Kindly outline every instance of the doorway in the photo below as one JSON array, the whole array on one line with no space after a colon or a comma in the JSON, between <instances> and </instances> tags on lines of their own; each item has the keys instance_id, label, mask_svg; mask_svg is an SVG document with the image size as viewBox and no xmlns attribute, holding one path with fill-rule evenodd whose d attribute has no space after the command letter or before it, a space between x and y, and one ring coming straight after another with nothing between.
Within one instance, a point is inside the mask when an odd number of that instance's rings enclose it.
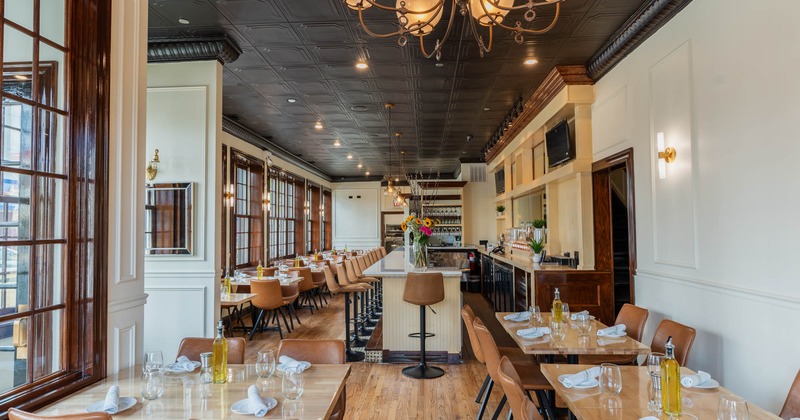
<instances>
[{"instance_id":1,"label":"doorway","mask_svg":"<svg viewBox=\"0 0 800 420\"><path fill-rule=\"evenodd\" d=\"M614 281L614 295L615 313L619 312L624 303L635 303L634 280L636 268L635 201L633 169L633 149L631 148L594 163L592 168L595 242L595 270L612 272Z\"/></svg>"}]
</instances>

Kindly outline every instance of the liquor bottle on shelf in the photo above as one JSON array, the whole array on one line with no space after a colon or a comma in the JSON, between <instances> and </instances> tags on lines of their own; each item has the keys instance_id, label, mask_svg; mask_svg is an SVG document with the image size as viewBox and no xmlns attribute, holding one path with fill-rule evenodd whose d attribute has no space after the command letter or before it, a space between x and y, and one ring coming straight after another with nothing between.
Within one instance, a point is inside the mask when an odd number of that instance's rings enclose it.
<instances>
[{"instance_id":1,"label":"liquor bottle on shelf","mask_svg":"<svg viewBox=\"0 0 800 420\"><path fill-rule=\"evenodd\" d=\"M227 341L223 334L223 322L220 320L217 327L217 334L215 339L212 344L212 348L213 382L216 384L224 384L227 380Z\"/></svg>"}]
</instances>

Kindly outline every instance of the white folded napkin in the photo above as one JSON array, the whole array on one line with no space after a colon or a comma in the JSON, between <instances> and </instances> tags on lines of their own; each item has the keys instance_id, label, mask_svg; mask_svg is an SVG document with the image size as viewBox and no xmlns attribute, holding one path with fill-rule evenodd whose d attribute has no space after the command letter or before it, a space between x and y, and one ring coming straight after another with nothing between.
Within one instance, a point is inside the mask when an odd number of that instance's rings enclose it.
<instances>
[{"instance_id":1,"label":"white folded napkin","mask_svg":"<svg viewBox=\"0 0 800 420\"><path fill-rule=\"evenodd\" d=\"M106 396L103 407L103 411L109 414L115 414L118 412L119 404L119 387L116 385L112 385L109 389Z\"/></svg>"},{"instance_id":2,"label":"white folded napkin","mask_svg":"<svg viewBox=\"0 0 800 420\"><path fill-rule=\"evenodd\" d=\"M584 315L589 315L589 311L587 310L585 310L580 312L571 314L571 320L577 320L579 315L586 314Z\"/></svg>"},{"instance_id":3,"label":"white folded napkin","mask_svg":"<svg viewBox=\"0 0 800 420\"><path fill-rule=\"evenodd\" d=\"M258 388L254 385L249 385L247 392L248 396L248 400L250 407L250 411L257 417L263 417L268 413L268 408L259 394Z\"/></svg>"},{"instance_id":4,"label":"white folded napkin","mask_svg":"<svg viewBox=\"0 0 800 420\"><path fill-rule=\"evenodd\" d=\"M286 356L280 356L279 358L279 362L283 364L285 368L289 368L292 369L300 367L303 365L302 362L296 360L290 357Z\"/></svg>"},{"instance_id":5,"label":"white folded napkin","mask_svg":"<svg viewBox=\"0 0 800 420\"><path fill-rule=\"evenodd\" d=\"M521 329L517 331L517 335L524 337L536 337L548 334L550 334L550 327L532 327L534 328Z\"/></svg>"},{"instance_id":6,"label":"white folded napkin","mask_svg":"<svg viewBox=\"0 0 800 420\"><path fill-rule=\"evenodd\" d=\"M644 417L639 420L660 420L656 417L652 416L646 416L648 417Z\"/></svg>"},{"instance_id":7,"label":"white folded napkin","mask_svg":"<svg viewBox=\"0 0 800 420\"><path fill-rule=\"evenodd\" d=\"M601 336L600 337L608 335L618 335L626 331L626 326L623 324L619 324L607 328L601 329L597 331L597 336Z\"/></svg>"},{"instance_id":8,"label":"white folded napkin","mask_svg":"<svg viewBox=\"0 0 800 420\"><path fill-rule=\"evenodd\" d=\"M563 386L567 388L571 388L576 385L586 382L598 377L600 374L600 366L596 366L589 369L565 377L560 380Z\"/></svg>"},{"instance_id":9,"label":"white folded napkin","mask_svg":"<svg viewBox=\"0 0 800 420\"><path fill-rule=\"evenodd\" d=\"M681 384L685 387L690 388L701 384L711 379L711 375L709 373L702 371L698 371L697 374L693 375L686 376L681 378Z\"/></svg>"},{"instance_id":10,"label":"white folded napkin","mask_svg":"<svg viewBox=\"0 0 800 420\"><path fill-rule=\"evenodd\" d=\"M184 371L190 372L194 370L195 369L195 365L188 357L184 356L179 356L176 360L175 366L179 369L186 370Z\"/></svg>"},{"instance_id":11,"label":"white folded napkin","mask_svg":"<svg viewBox=\"0 0 800 420\"><path fill-rule=\"evenodd\" d=\"M511 320L515 321L530 320L531 316L531 314L528 310L523 312L515 313L508 314L504 316L504 320Z\"/></svg>"},{"instance_id":12,"label":"white folded napkin","mask_svg":"<svg viewBox=\"0 0 800 420\"><path fill-rule=\"evenodd\" d=\"M604 346L624 343L628 340L625 338L598 338L596 343L600 346Z\"/></svg>"}]
</instances>

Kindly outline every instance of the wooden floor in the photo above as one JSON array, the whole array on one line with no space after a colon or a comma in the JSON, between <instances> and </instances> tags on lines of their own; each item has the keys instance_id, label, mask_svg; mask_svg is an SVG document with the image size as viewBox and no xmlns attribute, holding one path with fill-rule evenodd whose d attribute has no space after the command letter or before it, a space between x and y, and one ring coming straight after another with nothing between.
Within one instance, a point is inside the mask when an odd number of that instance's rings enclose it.
<instances>
[{"instance_id":1,"label":"wooden floor","mask_svg":"<svg viewBox=\"0 0 800 420\"><path fill-rule=\"evenodd\" d=\"M347 400L346 419L474 419L480 406L474 400L486 374L485 366L473 360L465 360L461 365L436 365L446 370L444 377L431 380L417 380L405 377L401 372L403 365L368 363L352 363L351 374L347 382ZM303 324L290 334L283 333L285 338L328 339L344 339L344 301L340 295L330 300L328 306L311 315L307 309L298 311ZM257 334L252 341L248 341L246 353L246 363L255 363L257 352L263 349L277 349L280 340L276 330ZM492 393L485 418L490 419L502 396L500 389L495 389ZM507 406L502 412L504 419L508 412Z\"/></svg>"}]
</instances>

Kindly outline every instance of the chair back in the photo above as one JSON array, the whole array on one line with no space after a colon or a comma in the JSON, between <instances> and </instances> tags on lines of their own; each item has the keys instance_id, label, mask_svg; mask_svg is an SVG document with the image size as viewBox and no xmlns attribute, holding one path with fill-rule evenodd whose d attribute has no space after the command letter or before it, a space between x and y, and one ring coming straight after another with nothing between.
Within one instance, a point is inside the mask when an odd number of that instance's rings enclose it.
<instances>
[{"instance_id":1,"label":"chair back","mask_svg":"<svg viewBox=\"0 0 800 420\"><path fill-rule=\"evenodd\" d=\"M326 283L331 293L336 294L340 293L341 289L339 285L336 281L335 277L330 267L326 266L323 269L324 274Z\"/></svg>"},{"instance_id":2,"label":"chair back","mask_svg":"<svg viewBox=\"0 0 800 420\"><path fill-rule=\"evenodd\" d=\"M344 260L344 256L342 255L332 255L331 258L334 263L342 263Z\"/></svg>"},{"instance_id":3,"label":"chair back","mask_svg":"<svg viewBox=\"0 0 800 420\"><path fill-rule=\"evenodd\" d=\"M200 353L212 352L214 338L190 337L186 337L180 343L177 356L185 356L193 361L200 361ZM229 364L244 364L246 345L246 340L241 337L232 337L227 339L228 353L227 360Z\"/></svg>"},{"instance_id":4,"label":"chair back","mask_svg":"<svg viewBox=\"0 0 800 420\"><path fill-rule=\"evenodd\" d=\"M790 389L783 407L780 413L780 417L787 420L794 418L800 417L800 371L799 371Z\"/></svg>"},{"instance_id":5,"label":"chair back","mask_svg":"<svg viewBox=\"0 0 800 420\"><path fill-rule=\"evenodd\" d=\"M666 353L666 348L665 346L669 336L672 336L672 342L675 347L674 352L675 358L681 366L685 366L696 334L695 329L671 320L666 319L661 321L657 328L650 347L652 352Z\"/></svg>"},{"instance_id":6,"label":"chair back","mask_svg":"<svg viewBox=\"0 0 800 420\"><path fill-rule=\"evenodd\" d=\"M417 305L430 305L441 302L445 299L445 295L443 281L443 276L441 272L429 272L425 273L408 273L404 289L403 301Z\"/></svg>"},{"instance_id":7,"label":"chair back","mask_svg":"<svg viewBox=\"0 0 800 420\"><path fill-rule=\"evenodd\" d=\"M358 282L358 277L361 275L360 272L356 272L355 264L354 266L352 259L347 259L343 262L346 269L348 284L353 284ZM341 278L339 281L341 282Z\"/></svg>"},{"instance_id":8,"label":"chair back","mask_svg":"<svg viewBox=\"0 0 800 420\"><path fill-rule=\"evenodd\" d=\"M346 362L345 353L345 343L341 340L320 340L298 339L285 339L280 342L277 352L277 358L284 355L298 360L307 361L313 364L343 364ZM336 419L343 419L346 409L346 387L342 392L340 397L334 405L330 415L325 418Z\"/></svg>"},{"instance_id":9,"label":"chair back","mask_svg":"<svg viewBox=\"0 0 800 420\"><path fill-rule=\"evenodd\" d=\"M646 322L649 316L649 310L630 304L625 303L622 307L616 318L615 325L622 324L626 326L627 335L637 341L641 342L642 336Z\"/></svg>"},{"instance_id":10,"label":"chair back","mask_svg":"<svg viewBox=\"0 0 800 420\"><path fill-rule=\"evenodd\" d=\"M380 247L380 253L382 257L385 257L387 254L386 248L384 247Z\"/></svg>"},{"instance_id":11,"label":"chair back","mask_svg":"<svg viewBox=\"0 0 800 420\"><path fill-rule=\"evenodd\" d=\"M289 268L289 272L297 272L302 279L298 284L301 293L310 290L314 288L313 277L312 277L310 268L304 267L300 267L298 268Z\"/></svg>"},{"instance_id":12,"label":"chair back","mask_svg":"<svg viewBox=\"0 0 800 420\"><path fill-rule=\"evenodd\" d=\"M499 382L498 371L501 357L495 341L493 337L485 325L479 317L475 317L473 324L481 349L489 375L495 382Z\"/></svg>"},{"instance_id":13,"label":"chair back","mask_svg":"<svg viewBox=\"0 0 800 420\"><path fill-rule=\"evenodd\" d=\"M339 284L343 286L350 285L354 283L351 283L347 272L344 264L341 264L337 266L337 279Z\"/></svg>"},{"instance_id":14,"label":"chair back","mask_svg":"<svg viewBox=\"0 0 800 420\"><path fill-rule=\"evenodd\" d=\"M283 300L283 296L281 286L279 280L251 280L251 293L256 294L251 301L251 304L259 309L270 310L276 309L284 305Z\"/></svg>"},{"instance_id":15,"label":"chair back","mask_svg":"<svg viewBox=\"0 0 800 420\"><path fill-rule=\"evenodd\" d=\"M281 284L281 294L285 304L292 302L299 296L300 291L297 283L292 283L288 284Z\"/></svg>"},{"instance_id":16,"label":"chair back","mask_svg":"<svg viewBox=\"0 0 800 420\"><path fill-rule=\"evenodd\" d=\"M11 420L111 420L112 416L104 412L81 413L75 414L52 416L44 416L27 412L14 408L10 408L8 412L8 419Z\"/></svg>"},{"instance_id":17,"label":"chair back","mask_svg":"<svg viewBox=\"0 0 800 420\"><path fill-rule=\"evenodd\" d=\"M506 396L514 419L525 420L538 420L542 419L534 404L529 397L523 386L517 371L511 361L504 355L499 364L498 375L499 381Z\"/></svg>"},{"instance_id":18,"label":"chair back","mask_svg":"<svg viewBox=\"0 0 800 420\"><path fill-rule=\"evenodd\" d=\"M363 275L363 271L367 269L368 265L367 260L366 262L366 257L362 256L358 256L360 257L356 257L355 262L359 271L361 272L361 275Z\"/></svg>"},{"instance_id":19,"label":"chair back","mask_svg":"<svg viewBox=\"0 0 800 420\"><path fill-rule=\"evenodd\" d=\"M277 271L278 271L278 267L264 267L262 271L263 276L266 277L271 276L275 276Z\"/></svg>"},{"instance_id":20,"label":"chair back","mask_svg":"<svg viewBox=\"0 0 800 420\"><path fill-rule=\"evenodd\" d=\"M313 284L314 286L319 287L323 286L326 282L325 276L323 271L311 271L312 278ZM321 265L325 268L327 268L327 265Z\"/></svg>"},{"instance_id":21,"label":"chair back","mask_svg":"<svg viewBox=\"0 0 800 420\"><path fill-rule=\"evenodd\" d=\"M464 323L467 330L471 346L476 359L481 363L485 364L485 360L473 324L476 317L475 316L474 312L469 305L465 304L462 308L461 312Z\"/></svg>"}]
</instances>

